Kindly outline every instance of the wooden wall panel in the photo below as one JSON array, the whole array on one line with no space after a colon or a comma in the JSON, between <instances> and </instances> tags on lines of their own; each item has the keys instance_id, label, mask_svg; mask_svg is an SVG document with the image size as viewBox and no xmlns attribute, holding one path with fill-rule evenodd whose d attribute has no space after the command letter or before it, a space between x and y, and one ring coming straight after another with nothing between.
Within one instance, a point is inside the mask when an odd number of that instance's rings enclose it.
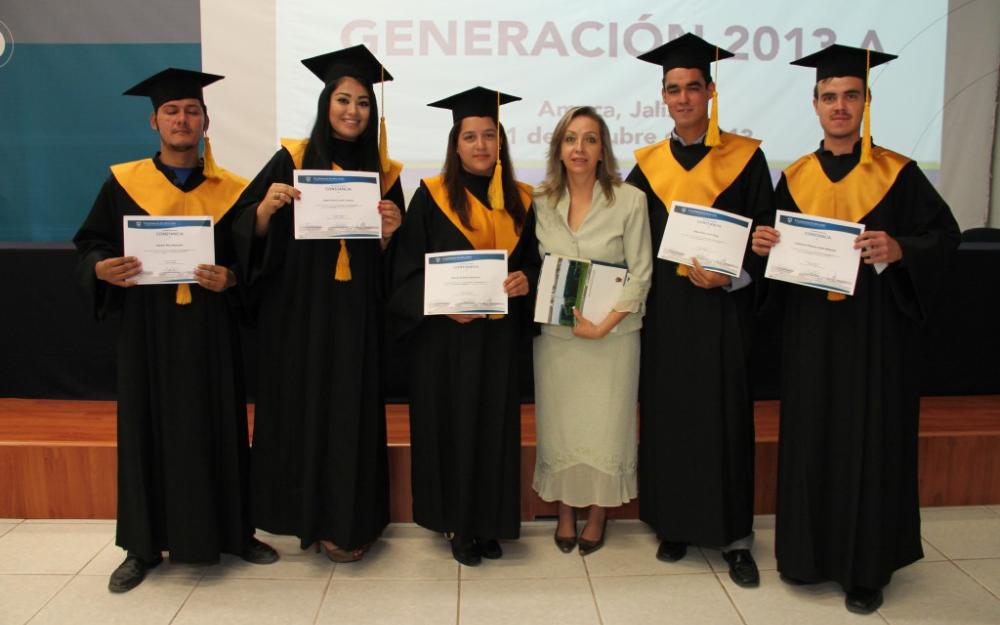
<instances>
[{"instance_id":1,"label":"wooden wall panel","mask_svg":"<svg viewBox=\"0 0 1000 625\"><path fill-rule=\"evenodd\" d=\"M0 488L0 518L83 518L112 519L116 517L116 448L111 446L20 445L0 445L0 465L4 470L4 483Z\"/></svg>"}]
</instances>

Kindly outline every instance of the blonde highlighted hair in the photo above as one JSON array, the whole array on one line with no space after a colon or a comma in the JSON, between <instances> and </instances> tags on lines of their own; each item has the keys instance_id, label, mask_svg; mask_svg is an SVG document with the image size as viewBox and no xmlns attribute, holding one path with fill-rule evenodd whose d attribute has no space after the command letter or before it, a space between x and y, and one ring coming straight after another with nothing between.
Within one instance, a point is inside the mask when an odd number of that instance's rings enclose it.
<instances>
[{"instance_id":1,"label":"blonde highlighted hair","mask_svg":"<svg viewBox=\"0 0 1000 625\"><path fill-rule=\"evenodd\" d=\"M614 189L622 183L611 140L609 128L604 120L592 106L584 106L570 108L559 121L554 129L548 150L546 178L535 190L535 196L546 197L554 203L559 201L566 190L567 184L566 170L561 159L561 147L569 125L575 118L583 116L592 119L598 124L601 142L601 156L596 170L597 179L605 196L609 202L614 201Z\"/></svg>"}]
</instances>

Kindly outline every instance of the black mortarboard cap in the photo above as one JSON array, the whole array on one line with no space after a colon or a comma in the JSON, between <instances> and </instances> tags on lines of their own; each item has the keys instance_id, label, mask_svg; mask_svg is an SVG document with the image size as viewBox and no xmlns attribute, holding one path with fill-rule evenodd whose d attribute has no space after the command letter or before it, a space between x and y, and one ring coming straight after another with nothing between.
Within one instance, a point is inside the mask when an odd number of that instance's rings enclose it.
<instances>
[{"instance_id":1,"label":"black mortarboard cap","mask_svg":"<svg viewBox=\"0 0 1000 625\"><path fill-rule=\"evenodd\" d=\"M453 115L453 122L457 123L463 118L473 116L486 116L498 119L498 106L521 100L522 98L478 86L429 104L427 106L451 110Z\"/></svg>"},{"instance_id":2,"label":"black mortarboard cap","mask_svg":"<svg viewBox=\"0 0 1000 625\"><path fill-rule=\"evenodd\" d=\"M868 75L871 68L899 57L895 55L864 49L835 44L791 63L798 66L816 68L816 82L835 77L859 77L868 87ZM866 88L866 95L864 108L861 152L859 161L863 166L872 163L871 118L871 92Z\"/></svg>"},{"instance_id":3,"label":"black mortarboard cap","mask_svg":"<svg viewBox=\"0 0 1000 625\"><path fill-rule=\"evenodd\" d=\"M350 75L360 78L371 84L393 80L392 75L385 69L381 63L368 49L365 45L360 44L351 47L305 59L301 61L310 71L326 84L332 80L341 76Z\"/></svg>"},{"instance_id":4,"label":"black mortarboard cap","mask_svg":"<svg viewBox=\"0 0 1000 625\"><path fill-rule=\"evenodd\" d=\"M637 57L639 59L653 64L660 65L665 73L674 68L689 68L700 69L706 78L710 76L710 64L715 61L729 58L735 55L729 51L712 44L691 33L687 33L677 38L672 40Z\"/></svg>"},{"instance_id":5,"label":"black mortarboard cap","mask_svg":"<svg viewBox=\"0 0 1000 625\"><path fill-rule=\"evenodd\" d=\"M149 77L125 91L122 95L149 97L152 101L154 110L159 108L163 103L174 100L190 98L198 99L204 106L202 88L224 78L223 76L205 73L198 71L170 67Z\"/></svg>"},{"instance_id":6,"label":"black mortarboard cap","mask_svg":"<svg viewBox=\"0 0 1000 625\"><path fill-rule=\"evenodd\" d=\"M895 55L837 44L833 44L819 51L792 62L794 66L816 68L816 82L833 77L844 77L851 76L867 80L867 69L877 66L897 58ZM870 53L870 62L867 61Z\"/></svg>"}]
</instances>

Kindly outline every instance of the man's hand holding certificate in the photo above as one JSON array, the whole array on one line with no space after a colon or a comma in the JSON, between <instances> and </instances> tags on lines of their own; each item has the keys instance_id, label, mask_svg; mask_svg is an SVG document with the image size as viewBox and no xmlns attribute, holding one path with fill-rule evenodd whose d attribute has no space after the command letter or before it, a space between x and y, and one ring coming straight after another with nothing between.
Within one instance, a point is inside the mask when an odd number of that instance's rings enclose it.
<instances>
[{"instance_id":1,"label":"man's hand holding certificate","mask_svg":"<svg viewBox=\"0 0 1000 625\"><path fill-rule=\"evenodd\" d=\"M693 267L692 258L697 258L703 268L732 277L739 277L753 220L732 213L708 207L673 201L658 253L658 258Z\"/></svg>"},{"instance_id":2,"label":"man's hand holding certificate","mask_svg":"<svg viewBox=\"0 0 1000 625\"><path fill-rule=\"evenodd\" d=\"M296 239L380 239L382 222L378 207L381 197L378 173L358 171L301 170L294 170L294 187L300 191L300 196L294 203L294 231Z\"/></svg>"},{"instance_id":3,"label":"man's hand holding certificate","mask_svg":"<svg viewBox=\"0 0 1000 625\"><path fill-rule=\"evenodd\" d=\"M471 250L439 253L429 253L425 255L424 315L496 314L506 314L508 310L508 297L503 285L508 275L506 250Z\"/></svg>"},{"instance_id":4,"label":"man's hand holding certificate","mask_svg":"<svg viewBox=\"0 0 1000 625\"><path fill-rule=\"evenodd\" d=\"M215 265L213 221L212 216L166 216L162 217L146 216L124 216L123 221L123 240L124 256L136 258L141 264L142 270L133 280L138 285L190 283L197 282L193 274L199 265Z\"/></svg>"},{"instance_id":5,"label":"man's hand holding certificate","mask_svg":"<svg viewBox=\"0 0 1000 625\"><path fill-rule=\"evenodd\" d=\"M849 295L853 295L859 268L861 249L855 249L855 240L865 229L865 225L841 220L778 210L774 227L780 234L780 243L770 248L765 277L810 287Z\"/></svg>"}]
</instances>

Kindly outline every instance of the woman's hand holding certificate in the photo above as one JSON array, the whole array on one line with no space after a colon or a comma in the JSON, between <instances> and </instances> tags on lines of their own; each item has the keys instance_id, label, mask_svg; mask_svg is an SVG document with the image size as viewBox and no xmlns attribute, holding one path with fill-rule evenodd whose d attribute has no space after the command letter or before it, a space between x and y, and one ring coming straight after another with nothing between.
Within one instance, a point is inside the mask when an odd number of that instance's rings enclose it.
<instances>
[{"instance_id":1,"label":"woman's hand holding certificate","mask_svg":"<svg viewBox=\"0 0 1000 625\"><path fill-rule=\"evenodd\" d=\"M294 231L296 239L380 239L382 235L382 216L379 209L381 199L378 173L359 171L302 170L294 170L294 187L300 194L294 205Z\"/></svg>"},{"instance_id":2,"label":"woman's hand holding certificate","mask_svg":"<svg viewBox=\"0 0 1000 625\"><path fill-rule=\"evenodd\" d=\"M508 310L508 295L504 288L508 278L506 250L471 250L425 254L424 315L461 315L506 314Z\"/></svg>"}]
</instances>

